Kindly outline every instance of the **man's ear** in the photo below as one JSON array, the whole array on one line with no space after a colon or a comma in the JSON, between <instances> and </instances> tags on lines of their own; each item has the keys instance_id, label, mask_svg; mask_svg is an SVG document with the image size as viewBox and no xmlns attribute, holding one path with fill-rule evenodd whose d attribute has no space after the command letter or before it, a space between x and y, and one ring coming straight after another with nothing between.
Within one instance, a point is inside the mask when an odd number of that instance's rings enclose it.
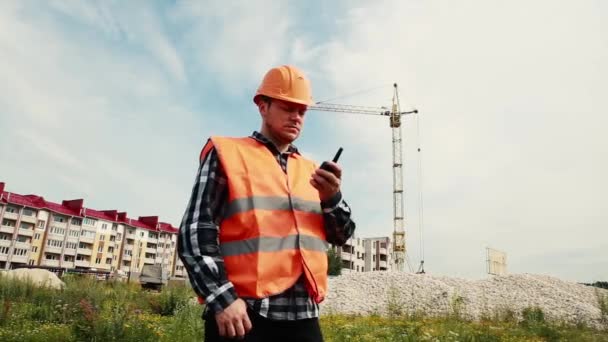
<instances>
[{"instance_id":1,"label":"man's ear","mask_svg":"<svg viewBox=\"0 0 608 342\"><path fill-rule=\"evenodd\" d=\"M268 103L264 101L259 101L258 103L258 107L260 114L263 118L265 118L268 112Z\"/></svg>"}]
</instances>

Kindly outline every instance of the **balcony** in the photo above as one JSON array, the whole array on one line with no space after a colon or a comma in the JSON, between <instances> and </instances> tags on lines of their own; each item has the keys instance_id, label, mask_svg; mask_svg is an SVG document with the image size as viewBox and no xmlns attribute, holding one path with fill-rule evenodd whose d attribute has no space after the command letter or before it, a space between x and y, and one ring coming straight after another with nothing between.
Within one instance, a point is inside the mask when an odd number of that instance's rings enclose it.
<instances>
[{"instance_id":1,"label":"balcony","mask_svg":"<svg viewBox=\"0 0 608 342\"><path fill-rule=\"evenodd\" d=\"M3 218L17 220L18 216L18 213L15 213L5 212Z\"/></svg>"},{"instance_id":2,"label":"balcony","mask_svg":"<svg viewBox=\"0 0 608 342\"><path fill-rule=\"evenodd\" d=\"M67 222L61 222L51 221L50 224L50 226L55 226L59 228L67 228Z\"/></svg>"},{"instance_id":3,"label":"balcony","mask_svg":"<svg viewBox=\"0 0 608 342\"><path fill-rule=\"evenodd\" d=\"M63 263L62 261L61 267L68 268L72 268L76 267L73 265L75 264L74 262L64 261Z\"/></svg>"},{"instance_id":4,"label":"balcony","mask_svg":"<svg viewBox=\"0 0 608 342\"><path fill-rule=\"evenodd\" d=\"M74 262L75 266L76 267L90 267L90 261L84 260L77 260Z\"/></svg>"},{"instance_id":5,"label":"balcony","mask_svg":"<svg viewBox=\"0 0 608 342\"><path fill-rule=\"evenodd\" d=\"M37 223L37 218L36 216L32 216L22 215L21 217L21 221L24 222L35 224Z\"/></svg>"},{"instance_id":6,"label":"balcony","mask_svg":"<svg viewBox=\"0 0 608 342\"><path fill-rule=\"evenodd\" d=\"M136 240L136 235L134 234L126 234L126 239L135 240Z\"/></svg>"},{"instance_id":7,"label":"balcony","mask_svg":"<svg viewBox=\"0 0 608 342\"><path fill-rule=\"evenodd\" d=\"M28 256L26 255L19 256L17 255L13 255L11 259L11 263L20 263L27 264L28 262Z\"/></svg>"},{"instance_id":8,"label":"balcony","mask_svg":"<svg viewBox=\"0 0 608 342\"><path fill-rule=\"evenodd\" d=\"M156 248L146 248L145 252L147 253L156 254Z\"/></svg>"},{"instance_id":9,"label":"balcony","mask_svg":"<svg viewBox=\"0 0 608 342\"><path fill-rule=\"evenodd\" d=\"M158 239L156 238L152 238L148 237L146 241L149 243L157 244L158 243Z\"/></svg>"},{"instance_id":10,"label":"balcony","mask_svg":"<svg viewBox=\"0 0 608 342\"><path fill-rule=\"evenodd\" d=\"M154 264L155 262L156 261L152 258L145 258L144 261L145 264Z\"/></svg>"},{"instance_id":11,"label":"balcony","mask_svg":"<svg viewBox=\"0 0 608 342\"><path fill-rule=\"evenodd\" d=\"M62 252L62 247L55 247L46 245L44 249L44 252L49 253L61 254Z\"/></svg>"},{"instance_id":12,"label":"balcony","mask_svg":"<svg viewBox=\"0 0 608 342\"><path fill-rule=\"evenodd\" d=\"M34 234L34 230L32 229L27 229L19 228L18 233L18 235L27 236L32 237Z\"/></svg>"},{"instance_id":13,"label":"balcony","mask_svg":"<svg viewBox=\"0 0 608 342\"><path fill-rule=\"evenodd\" d=\"M379 253L384 255L388 255L388 253L387 248L380 248Z\"/></svg>"},{"instance_id":14,"label":"balcony","mask_svg":"<svg viewBox=\"0 0 608 342\"><path fill-rule=\"evenodd\" d=\"M357 256L350 253L342 251L340 254L341 259L344 260L350 261L351 259L354 262L357 258L355 257Z\"/></svg>"},{"instance_id":15,"label":"balcony","mask_svg":"<svg viewBox=\"0 0 608 342\"><path fill-rule=\"evenodd\" d=\"M23 249L30 250L31 248L31 244L28 242L20 242L16 241L14 247L16 249Z\"/></svg>"},{"instance_id":16,"label":"balcony","mask_svg":"<svg viewBox=\"0 0 608 342\"><path fill-rule=\"evenodd\" d=\"M379 267L384 268L388 268L388 264L387 261L379 261Z\"/></svg>"},{"instance_id":17,"label":"balcony","mask_svg":"<svg viewBox=\"0 0 608 342\"><path fill-rule=\"evenodd\" d=\"M53 260L43 259L42 262L42 266L59 267L59 260Z\"/></svg>"},{"instance_id":18,"label":"balcony","mask_svg":"<svg viewBox=\"0 0 608 342\"><path fill-rule=\"evenodd\" d=\"M8 255L6 254L0 254L0 261L7 261L8 257Z\"/></svg>"},{"instance_id":19,"label":"balcony","mask_svg":"<svg viewBox=\"0 0 608 342\"><path fill-rule=\"evenodd\" d=\"M131 255L123 255L123 256L122 260L125 261L129 261L133 258L132 257Z\"/></svg>"},{"instance_id":20,"label":"balcony","mask_svg":"<svg viewBox=\"0 0 608 342\"><path fill-rule=\"evenodd\" d=\"M65 249L64 251L64 255L66 255L75 256L76 254L76 250L74 249Z\"/></svg>"},{"instance_id":21,"label":"balcony","mask_svg":"<svg viewBox=\"0 0 608 342\"><path fill-rule=\"evenodd\" d=\"M92 250L90 249L82 248L78 248L77 250L77 254L85 255L90 256L92 255Z\"/></svg>"},{"instance_id":22,"label":"balcony","mask_svg":"<svg viewBox=\"0 0 608 342\"><path fill-rule=\"evenodd\" d=\"M10 247L12 242L12 240L0 240L0 247Z\"/></svg>"},{"instance_id":23,"label":"balcony","mask_svg":"<svg viewBox=\"0 0 608 342\"><path fill-rule=\"evenodd\" d=\"M0 232L12 234L14 234L15 230L15 227L8 226L2 225L0 227Z\"/></svg>"},{"instance_id":24,"label":"balcony","mask_svg":"<svg viewBox=\"0 0 608 342\"><path fill-rule=\"evenodd\" d=\"M93 244L95 240L94 237L90 237L82 236L80 238L80 242L88 243Z\"/></svg>"}]
</instances>

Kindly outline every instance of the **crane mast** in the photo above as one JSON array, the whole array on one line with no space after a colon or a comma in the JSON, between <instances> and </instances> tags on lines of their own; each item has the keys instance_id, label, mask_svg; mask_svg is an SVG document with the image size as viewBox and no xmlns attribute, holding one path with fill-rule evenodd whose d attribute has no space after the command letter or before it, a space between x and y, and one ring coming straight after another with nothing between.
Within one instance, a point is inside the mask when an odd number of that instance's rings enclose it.
<instances>
[{"instance_id":1,"label":"crane mast","mask_svg":"<svg viewBox=\"0 0 608 342\"><path fill-rule=\"evenodd\" d=\"M403 112L400 110L397 86L395 82L392 104L390 111L383 107L378 108L337 104L319 103L308 108L310 110L340 112L345 113L363 114L388 116L390 125L392 129L392 150L393 172L393 261L397 271L404 271L406 262L407 262L411 272L411 267L406 257L405 228L403 176L402 143L401 116L419 112L416 110Z\"/></svg>"}]
</instances>

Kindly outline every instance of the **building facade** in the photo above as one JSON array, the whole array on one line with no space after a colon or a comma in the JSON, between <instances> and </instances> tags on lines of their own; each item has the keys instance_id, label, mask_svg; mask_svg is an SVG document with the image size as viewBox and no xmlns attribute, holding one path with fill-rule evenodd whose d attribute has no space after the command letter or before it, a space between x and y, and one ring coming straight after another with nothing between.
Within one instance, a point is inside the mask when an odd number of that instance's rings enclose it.
<instances>
[{"instance_id":1,"label":"building facade","mask_svg":"<svg viewBox=\"0 0 608 342\"><path fill-rule=\"evenodd\" d=\"M392 245L389 237L374 237L372 238L351 238L341 247L333 247L341 258L342 262L342 273L357 272L382 271L392 270L392 261L391 257L392 251Z\"/></svg>"},{"instance_id":2,"label":"building facade","mask_svg":"<svg viewBox=\"0 0 608 342\"><path fill-rule=\"evenodd\" d=\"M145 264L161 264L171 277L188 277L176 252L177 236L178 229L167 223L159 221L158 216L147 216L136 219L128 218L127 213L114 210L100 211L84 207L84 199L64 200L61 204L48 201L37 195L23 195L5 191L5 183L0 183L0 269L12 269L24 265L114 272L118 274L139 273Z\"/></svg>"}]
</instances>

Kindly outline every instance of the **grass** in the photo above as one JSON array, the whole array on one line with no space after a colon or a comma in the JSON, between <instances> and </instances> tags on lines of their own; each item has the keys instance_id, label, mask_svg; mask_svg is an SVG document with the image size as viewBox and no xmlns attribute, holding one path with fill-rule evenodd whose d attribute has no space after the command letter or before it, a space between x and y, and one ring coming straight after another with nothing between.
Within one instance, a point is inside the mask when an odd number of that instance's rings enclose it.
<instances>
[{"instance_id":1,"label":"grass","mask_svg":"<svg viewBox=\"0 0 608 342\"><path fill-rule=\"evenodd\" d=\"M203 337L203 326L201 318L203 307L191 301L192 291L188 286L171 286L158 293L144 291L135 283L127 284L122 282L102 281L72 275L62 278L67 286L62 290L35 287L31 282L7 279L0 276L0 341L39 341L44 342L69 341L201 341ZM486 316L479 322L470 321L461 315L464 303L457 294L451 300L452 314L442 317L428 317L423 313L407 316L397 295L394 291L389 294L387 305L389 315L385 317L375 314L363 316L351 316L329 313L320 319L325 340L329 342L334 341L608 341L607 333L580 326L571 326L547 322L541 309L532 307L517 313L507 309ZM603 314L608 313L608 298L602 297L598 300Z\"/></svg>"}]
</instances>

